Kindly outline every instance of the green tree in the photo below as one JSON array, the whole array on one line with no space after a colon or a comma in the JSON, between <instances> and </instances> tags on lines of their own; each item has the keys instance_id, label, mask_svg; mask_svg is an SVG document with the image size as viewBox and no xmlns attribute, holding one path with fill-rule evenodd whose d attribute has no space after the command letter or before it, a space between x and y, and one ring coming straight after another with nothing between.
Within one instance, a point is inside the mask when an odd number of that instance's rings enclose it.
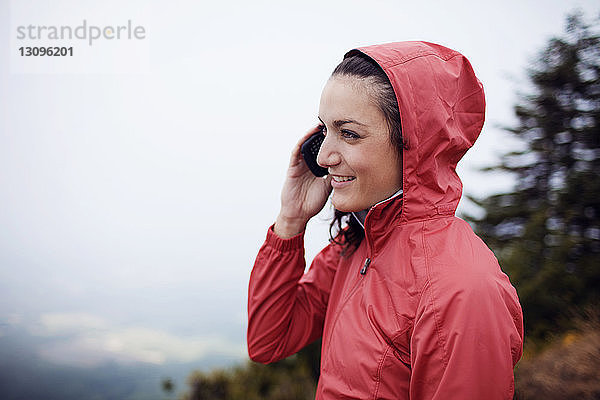
<instances>
[{"instance_id":1,"label":"green tree","mask_svg":"<svg viewBox=\"0 0 600 400\"><path fill-rule=\"evenodd\" d=\"M476 231L492 248L517 289L524 311L526 332L530 338L546 338L551 334L569 329L573 314L582 313L584 309L598 306L600 282L600 40L598 33L598 18L590 25L585 23L582 15L576 13L567 17L567 30L561 37L551 39L535 64L527 71L533 89L530 94L521 96L520 102L514 109L519 124L506 130L522 140L525 149L504 155L502 164L485 169L509 172L516 177L516 185L512 191L491 196L484 199L469 198L484 209L486 215L482 218L466 217L474 226Z\"/></svg>"}]
</instances>

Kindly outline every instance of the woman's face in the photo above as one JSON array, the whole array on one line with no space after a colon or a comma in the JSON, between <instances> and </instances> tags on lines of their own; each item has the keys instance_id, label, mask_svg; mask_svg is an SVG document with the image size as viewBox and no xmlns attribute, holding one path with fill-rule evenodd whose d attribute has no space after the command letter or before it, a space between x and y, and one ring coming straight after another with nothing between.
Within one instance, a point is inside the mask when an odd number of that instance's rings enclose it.
<instances>
[{"instance_id":1,"label":"woman's face","mask_svg":"<svg viewBox=\"0 0 600 400\"><path fill-rule=\"evenodd\" d=\"M319 111L319 118L324 127L325 138L317 158L318 163L327 169L332 177L331 184L333 188L332 203L336 209L345 212L363 210L389 197L402 188L402 163L396 149L390 140L390 134L383 114L375 103L362 80L350 77L335 76L330 78L322 92Z\"/></svg>"}]
</instances>

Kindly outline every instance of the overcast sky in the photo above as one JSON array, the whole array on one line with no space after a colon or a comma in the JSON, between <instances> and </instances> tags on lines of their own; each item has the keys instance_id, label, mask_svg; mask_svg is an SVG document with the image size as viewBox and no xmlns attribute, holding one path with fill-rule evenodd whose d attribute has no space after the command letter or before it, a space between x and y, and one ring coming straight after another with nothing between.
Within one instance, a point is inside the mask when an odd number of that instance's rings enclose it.
<instances>
[{"instance_id":1,"label":"overcast sky","mask_svg":"<svg viewBox=\"0 0 600 400\"><path fill-rule=\"evenodd\" d=\"M198 360L209 351L245 357L246 301L247 284L254 257L278 211L280 191L290 151L299 136L316 123L320 93L331 72L346 51L357 46L401 40L429 40L455 49L468 56L487 93L487 121L479 141L459 166L466 194L484 195L508 188L510 179L477 174L476 168L496 162L501 153L518 145L503 134L499 126L513 124L512 107L518 90L528 90L524 70L551 36L562 33L566 14L578 7L590 16L600 12L596 1L572 0L520 1L316 1L163 1L0 0L0 293L0 335L13 325L41 337L61 337L41 355L56 362L93 364L107 359L158 362ZM87 26L112 27L128 25L143 27L143 39L87 40L18 40L18 26L80 26L85 19ZM76 54L71 57L22 57L18 47L42 45L72 46ZM327 243L327 221L320 217L309 226L306 242L308 259ZM466 203L459 210L477 212Z\"/></svg>"}]
</instances>

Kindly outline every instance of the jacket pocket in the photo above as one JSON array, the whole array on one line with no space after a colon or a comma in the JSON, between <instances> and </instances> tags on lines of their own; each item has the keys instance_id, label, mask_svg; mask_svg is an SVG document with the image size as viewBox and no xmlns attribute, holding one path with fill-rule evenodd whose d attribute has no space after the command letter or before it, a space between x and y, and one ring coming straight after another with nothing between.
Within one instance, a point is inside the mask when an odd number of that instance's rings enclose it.
<instances>
[{"instance_id":1,"label":"jacket pocket","mask_svg":"<svg viewBox=\"0 0 600 400\"><path fill-rule=\"evenodd\" d=\"M396 358L406 364L410 364L410 338L412 334L413 323L410 319L397 314L391 309L386 310L377 315L373 306L369 304L367 312L368 317L373 328L375 328L385 343L390 346Z\"/></svg>"},{"instance_id":2,"label":"jacket pocket","mask_svg":"<svg viewBox=\"0 0 600 400\"><path fill-rule=\"evenodd\" d=\"M392 341L390 345L392 348L394 356L401 362L409 368L411 368L410 342L410 333L412 326L409 326L407 330L400 333L392 339Z\"/></svg>"},{"instance_id":3,"label":"jacket pocket","mask_svg":"<svg viewBox=\"0 0 600 400\"><path fill-rule=\"evenodd\" d=\"M388 310L377 310L370 305L366 311L371 324L376 330L381 342L382 350L378 363L371 399L389 399L404 398L404 394L408 394L411 372L410 349L410 338L412 334L413 324L411 320Z\"/></svg>"},{"instance_id":4,"label":"jacket pocket","mask_svg":"<svg viewBox=\"0 0 600 400\"><path fill-rule=\"evenodd\" d=\"M385 310L388 312L383 312L383 322L381 316L377 316L373 306L369 304L367 312L371 324L375 329L383 340L390 348L386 350L386 354L389 350L399 361L410 367L410 340L412 333L412 329L413 325L411 320L403 316L398 315L391 310Z\"/></svg>"}]
</instances>

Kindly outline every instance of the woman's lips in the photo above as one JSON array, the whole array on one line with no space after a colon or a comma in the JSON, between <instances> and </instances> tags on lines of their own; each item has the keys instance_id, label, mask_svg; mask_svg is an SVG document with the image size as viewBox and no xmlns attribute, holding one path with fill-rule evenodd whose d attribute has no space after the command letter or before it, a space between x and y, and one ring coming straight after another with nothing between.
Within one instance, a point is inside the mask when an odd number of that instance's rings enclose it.
<instances>
[{"instance_id":1,"label":"woman's lips","mask_svg":"<svg viewBox=\"0 0 600 400\"><path fill-rule=\"evenodd\" d=\"M331 184L333 188L342 188L352 184L356 178L357 177L351 176L332 175Z\"/></svg>"}]
</instances>

